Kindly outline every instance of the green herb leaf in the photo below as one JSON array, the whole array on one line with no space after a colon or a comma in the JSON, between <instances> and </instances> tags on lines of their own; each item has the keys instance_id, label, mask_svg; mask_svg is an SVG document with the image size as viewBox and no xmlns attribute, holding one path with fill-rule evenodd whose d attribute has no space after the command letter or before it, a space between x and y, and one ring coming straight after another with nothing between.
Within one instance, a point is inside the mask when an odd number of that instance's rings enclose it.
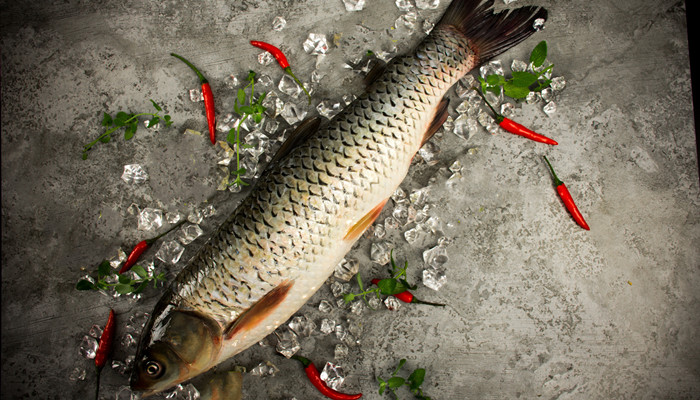
<instances>
[{"instance_id":1,"label":"green herb leaf","mask_svg":"<svg viewBox=\"0 0 700 400\"><path fill-rule=\"evenodd\" d=\"M148 273L145 269L145 268L139 265L134 265L131 269L135 274L141 278L146 278L148 277Z\"/></svg>"},{"instance_id":2,"label":"green herb leaf","mask_svg":"<svg viewBox=\"0 0 700 400\"><path fill-rule=\"evenodd\" d=\"M496 86L501 85L505 82L505 77L501 75L493 74L486 76L486 81L488 85L492 85Z\"/></svg>"},{"instance_id":3,"label":"green herb leaf","mask_svg":"<svg viewBox=\"0 0 700 400\"><path fill-rule=\"evenodd\" d=\"M239 88L237 92L237 99L238 103L243 104L245 104L246 95L244 90L241 88Z\"/></svg>"},{"instance_id":4,"label":"green herb leaf","mask_svg":"<svg viewBox=\"0 0 700 400\"><path fill-rule=\"evenodd\" d=\"M239 109L242 114L253 114L253 110L252 106L246 105L242 105L244 106L240 106Z\"/></svg>"},{"instance_id":5,"label":"green herb leaf","mask_svg":"<svg viewBox=\"0 0 700 400\"><path fill-rule=\"evenodd\" d=\"M156 110L160 112L161 110L162 112L162 109L154 100L150 99L151 102L153 106Z\"/></svg>"},{"instance_id":6,"label":"green herb leaf","mask_svg":"<svg viewBox=\"0 0 700 400\"><path fill-rule=\"evenodd\" d=\"M146 287L148 283L148 281L143 281L145 282L140 283L138 287L135 289L134 289L132 293L137 294L143 292L143 291Z\"/></svg>"},{"instance_id":7,"label":"green herb leaf","mask_svg":"<svg viewBox=\"0 0 700 400\"><path fill-rule=\"evenodd\" d=\"M400 387L404 385L405 381L405 379L401 377L398 377L394 376L387 381L387 386L391 389L395 389Z\"/></svg>"},{"instance_id":8,"label":"green herb leaf","mask_svg":"<svg viewBox=\"0 0 700 400\"><path fill-rule=\"evenodd\" d=\"M82 159L85 160L88 158L88 154L87 151L83 151L82 155Z\"/></svg>"},{"instance_id":9,"label":"green herb leaf","mask_svg":"<svg viewBox=\"0 0 700 400\"><path fill-rule=\"evenodd\" d=\"M514 71L512 74L513 78L512 81L512 85L519 87L527 88L533 84L536 83L538 78L537 75L528 72L518 71Z\"/></svg>"},{"instance_id":10,"label":"green herb leaf","mask_svg":"<svg viewBox=\"0 0 700 400\"><path fill-rule=\"evenodd\" d=\"M160 122L160 118L156 116L149 120L149 122L146 128L150 128L154 126Z\"/></svg>"},{"instance_id":11,"label":"green herb leaf","mask_svg":"<svg viewBox=\"0 0 700 400\"><path fill-rule=\"evenodd\" d=\"M109 134L102 136L99 138L100 142L104 143L108 143L110 141L111 137L111 135Z\"/></svg>"},{"instance_id":12,"label":"green herb leaf","mask_svg":"<svg viewBox=\"0 0 700 400\"><path fill-rule=\"evenodd\" d=\"M542 41L532 50L530 57L530 61L534 67L540 67L544 62L546 58L547 54L547 45L546 41Z\"/></svg>"},{"instance_id":13,"label":"green herb leaf","mask_svg":"<svg viewBox=\"0 0 700 400\"><path fill-rule=\"evenodd\" d=\"M384 392L386 388L386 382L382 379L380 377L376 377L379 382L379 393L381 396Z\"/></svg>"},{"instance_id":14,"label":"green herb leaf","mask_svg":"<svg viewBox=\"0 0 700 400\"><path fill-rule=\"evenodd\" d=\"M132 139L138 128L138 120L134 120L133 122L129 123L126 127L124 136L125 140L129 140Z\"/></svg>"},{"instance_id":15,"label":"green herb leaf","mask_svg":"<svg viewBox=\"0 0 700 400\"><path fill-rule=\"evenodd\" d=\"M110 114L104 112L102 123L102 126L107 127L111 126L113 122L113 120Z\"/></svg>"},{"instance_id":16,"label":"green herb leaf","mask_svg":"<svg viewBox=\"0 0 700 400\"><path fill-rule=\"evenodd\" d=\"M414 370L412 374L409 376L407 380L412 391L415 390L419 389L423 382L425 378L425 369L421 368L417 368L419 369Z\"/></svg>"},{"instance_id":17,"label":"green herb leaf","mask_svg":"<svg viewBox=\"0 0 700 400\"><path fill-rule=\"evenodd\" d=\"M76 289L79 290L94 290L96 289L95 285L91 282L87 280L80 280L76 285Z\"/></svg>"},{"instance_id":18,"label":"green herb leaf","mask_svg":"<svg viewBox=\"0 0 700 400\"><path fill-rule=\"evenodd\" d=\"M115 291L120 294L127 294L133 292L133 288L130 284L126 284L120 283L116 285L115 286Z\"/></svg>"},{"instance_id":19,"label":"green herb leaf","mask_svg":"<svg viewBox=\"0 0 700 400\"><path fill-rule=\"evenodd\" d=\"M111 274L111 266L109 261L107 260L103 260L98 267L98 277L101 277L100 278Z\"/></svg>"},{"instance_id":20,"label":"green herb leaf","mask_svg":"<svg viewBox=\"0 0 700 400\"><path fill-rule=\"evenodd\" d=\"M114 125L120 127L124 126L125 125L127 120L130 118L129 114L128 114L124 112L118 112L114 120Z\"/></svg>"},{"instance_id":21,"label":"green herb leaf","mask_svg":"<svg viewBox=\"0 0 700 400\"><path fill-rule=\"evenodd\" d=\"M529 88L514 85L510 82L507 82L503 87L504 93L505 95L514 99L522 99L527 97L530 92Z\"/></svg>"},{"instance_id":22,"label":"green herb leaf","mask_svg":"<svg viewBox=\"0 0 700 400\"><path fill-rule=\"evenodd\" d=\"M227 137L227 142L231 143L235 143L236 141L236 130L234 129L230 129L228 134Z\"/></svg>"},{"instance_id":23,"label":"green herb leaf","mask_svg":"<svg viewBox=\"0 0 700 400\"><path fill-rule=\"evenodd\" d=\"M249 81L252 83L254 80L256 76L256 73L254 71L250 70L249 71L247 79Z\"/></svg>"}]
</instances>

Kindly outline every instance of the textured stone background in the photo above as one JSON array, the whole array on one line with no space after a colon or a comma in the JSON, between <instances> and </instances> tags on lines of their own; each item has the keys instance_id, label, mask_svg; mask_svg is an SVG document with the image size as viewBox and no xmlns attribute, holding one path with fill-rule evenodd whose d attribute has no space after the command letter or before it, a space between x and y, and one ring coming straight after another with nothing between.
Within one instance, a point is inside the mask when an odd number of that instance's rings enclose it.
<instances>
[{"instance_id":1,"label":"textured stone background","mask_svg":"<svg viewBox=\"0 0 700 400\"><path fill-rule=\"evenodd\" d=\"M432 141L441 149L437 165L416 164L402 186L407 191L429 186L430 214L442 220L444 235L454 240L448 248L448 281L438 293L420 285L415 294L427 300L447 303L445 310L405 304L399 311L366 311L361 317L335 307L330 316L352 329L361 344L352 346L346 359L334 360L335 337L317 334L302 340L302 353L321 363L327 360L342 363L348 376L343 389L377 399L376 376L388 376L399 358L408 358L407 369L426 367L425 393L436 399L493 398L696 398L700 392L700 290L700 202L684 2L673 0L520 1L512 6L536 4L549 9L546 29L498 58L508 66L513 58L526 58L535 43L547 39L555 76L564 76L568 87L556 97L559 110L549 118L538 105L519 105L515 118L560 141L555 149L502 132L493 136L483 130L466 141L447 131ZM122 331L130 315L150 310L158 297L157 289L148 291L140 301L75 291L75 282L102 259L150 235L138 230L131 204L183 213L212 203L219 213L201 223L206 235L212 232L244 195L215 191L222 174L216 164L223 152L200 136L184 134L185 129L207 130L201 104L189 101L188 90L199 86L193 74L168 54L173 50L189 58L208 75L216 95L219 115L232 111L235 91L224 82L231 73L242 79L250 68L272 77L276 84L282 74L275 64L260 66L248 39L268 40L284 49L298 75L307 82L315 67L326 76L315 86L314 103L362 91L361 76L341 66L369 49L406 51L420 40L422 33L396 39L386 32L402 13L392 1L369 0L363 11L347 13L340 0L272 1L259 0L226 2L77 0L1 2L0 6L2 89L2 397L62 399L92 396L95 376L90 362L78 354L78 344L93 324L103 324L110 306L117 311ZM281 370L273 377L244 376L247 399L321 399L307 383L297 363L277 356L272 348L255 346L222 365L223 369L271 361ZM80 160L81 146L99 136L102 112L149 110L149 97L164 105L176 123L157 132L140 129L131 142L119 138L95 148L87 161ZM408 260L410 281L420 282L423 251L438 242L434 234L418 246L403 240L403 227L387 234L398 261ZM593 228L588 233L575 225L557 197L541 155L549 156ZM309 32L342 35L325 57L308 56L300 46ZM366 278L386 270L368 260L370 244L379 240L368 234L352 251ZM129 185L120 180L124 164L141 163L151 176L143 186ZM112 398L128 378L108 369L103 374L102 396ZM319 301L333 297L327 284L299 311L320 323ZM464 166L463 180L450 188L441 169L457 160ZM156 266L174 274L204 241L204 236L189 246L179 264ZM418 21L436 21L448 3L443 0L437 10L419 11ZM269 29L273 17L283 15L288 25L279 33ZM87 368L86 381L68 380L74 368ZM135 349L118 346L113 358L123 360ZM452 91L451 115L458 103ZM391 201L380 220L392 212ZM152 260L158 244L145 257Z\"/></svg>"}]
</instances>

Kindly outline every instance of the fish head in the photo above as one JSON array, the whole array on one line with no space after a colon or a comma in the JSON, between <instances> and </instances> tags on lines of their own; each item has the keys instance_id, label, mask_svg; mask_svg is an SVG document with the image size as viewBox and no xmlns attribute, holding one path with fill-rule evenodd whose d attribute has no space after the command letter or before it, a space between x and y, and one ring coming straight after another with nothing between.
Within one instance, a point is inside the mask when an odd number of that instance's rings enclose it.
<instances>
[{"instance_id":1,"label":"fish head","mask_svg":"<svg viewBox=\"0 0 700 400\"><path fill-rule=\"evenodd\" d=\"M144 397L166 390L199 374L216 365L221 346L221 330L216 322L205 316L194 312L176 310L164 313L149 322L139 345L130 384L133 390L143 392Z\"/></svg>"}]
</instances>

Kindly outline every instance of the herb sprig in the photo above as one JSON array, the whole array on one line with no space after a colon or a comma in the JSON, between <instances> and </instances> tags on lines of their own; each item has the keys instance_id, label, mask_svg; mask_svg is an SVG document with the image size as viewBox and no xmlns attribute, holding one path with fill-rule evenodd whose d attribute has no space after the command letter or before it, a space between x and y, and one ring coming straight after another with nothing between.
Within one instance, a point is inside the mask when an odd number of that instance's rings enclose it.
<instances>
[{"instance_id":1,"label":"herb sprig","mask_svg":"<svg viewBox=\"0 0 700 400\"><path fill-rule=\"evenodd\" d=\"M431 400L431 398L424 395L421 386L424 381L426 372L424 368L417 368L410 374L408 378L404 378L396 375L406 362L406 359L401 359L396 369L392 373L389 379L385 380L380 377L376 377L379 383L379 394L382 395L387 389L392 392L397 400L400 399L397 390L404 385L408 386L411 393L419 400Z\"/></svg>"},{"instance_id":2,"label":"herb sprig","mask_svg":"<svg viewBox=\"0 0 700 400\"><path fill-rule=\"evenodd\" d=\"M511 79L506 79L504 76L495 74L488 75L485 79L480 76L478 78L481 85L482 92L489 91L499 96L502 91L505 95L514 99L524 99L532 92L539 92L551 85L551 79L547 78L547 74L552 71L553 63L541 69L546 59L547 53L547 46L546 41L541 41L532 51L530 55L530 62L535 73L524 71L513 71Z\"/></svg>"},{"instance_id":3,"label":"herb sprig","mask_svg":"<svg viewBox=\"0 0 700 400\"><path fill-rule=\"evenodd\" d=\"M266 108L262 105L267 93L262 93L256 100L254 94L254 85L256 73L250 69L247 79L249 83L243 88L238 89L234 105L234 110L241 116L235 128L230 129L227 137L227 141L235 146L236 156L236 170L231 172L237 176L232 185L237 185L241 186L249 184L240 179L243 174L244 176L247 170L240 165L240 147L247 148L247 145L242 145L240 141L240 127L248 118L252 118L256 124L262 121ZM248 97L245 90L250 86L250 96Z\"/></svg>"},{"instance_id":4,"label":"herb sprig","mask_svg":"<svg viewBox=\"0 0 700 400\"><path fill-rule=\"evenodd\" d=\"M133 266L129 271L133 271L138 278L131 278L129 273L119 274L116 269L112 268L108 260L103 260L98 267L97 272L97 278L94 283L86 279L79 280L76 285L76 290L102 290L106 291L112 288L119 294L137 294L142 292L147 286L149 282L152 282L154 287L157 287L158 282L165 282L165 272L154 275L149 274L144 267L137 265Z\"/></svg>"},{"instance_id":5,"label":"herb sprig","mask_svg":"<svg viewBox=\"0 0 700 400\"><path fill-rule=\"evenodd\" d=\"M152 116L148 123L147 128L153 127L160 122L162 109L152 98L151 102L156 111L155 113L137 113L137 114L120 111L113 116L105 112L103 115L102 126L108 129L96 139L88 144L84 145L82 156L83 160L87 159L89 150L98 143L108 143L111 139L111 134L123 127L125 128L124 139L129 140L134 136L139 126L139 117L144 116ZM166 126L170 126L173 123L169 114L164 114L162 118Z\"/></svg>"},{"instance_id":6,"label":"herb sprig","mask_svg":"<svg viewBox=\"0 0 700 400\"><path fill-rule=\"evenodd\" d=\"M376 295L379 299L380 295L387 295L387 296L399 294L407 290L414 290L417 286L409 284L405 279L408 262L406 261L403 268L399 268L396 264L393 257L393 249L390 254L391 268L389 271L391 278L382 279L377 282L377 287L371 289L365 290L361 278L360 273L357 274L357 280L361 293L349 293L344 295L343 297L346 304L351 302L358 297L362 297L365 302L368 303L366 296L369 295Z\"/></svg>"}]
</instances>

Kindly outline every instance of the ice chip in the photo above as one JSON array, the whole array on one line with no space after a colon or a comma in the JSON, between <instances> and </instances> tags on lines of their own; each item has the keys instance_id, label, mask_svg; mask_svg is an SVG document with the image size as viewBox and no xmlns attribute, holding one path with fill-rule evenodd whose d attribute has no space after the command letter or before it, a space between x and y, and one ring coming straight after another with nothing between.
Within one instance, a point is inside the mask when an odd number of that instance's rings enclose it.
<instances>
[{"instance_id":1,"label":"ice chip","mask_svg":"<svg viewBox=\"0 0 700 400\"><path fill-rule=\"evenodd\" d=\"M371 261L372 261L380 265L385 265L389 263L390 259L390 251L391 249L388 242L384 241L373 243L372 242L370 254Z\"/></svg>"},{"instance_id":2,"label":"ice chip","mask_svg":"<svg viewBox=\"0 0 700 400\"><path fill-rule=\"evenodd\" d=\"M69 380L74 381L81 381L86 379L86 372L85 368L75 367L71 372L69 376Z\"/></svg>"},{"instance_id":3,"label":"ice chip","mask_svg":"<svg viewBox=\"0 0 700 400\"><path fill-rule=\"evenodd\" d=\"M298 341L297 336L294 332L287 328L283 328L278 330L274 332L278 338L278 342L276 346L276 351L283 355L287 358L289 358L301 349Z\"/></svg>"},{"instance_id":4,"label":"ice chip","mask_svg":"<svg viewBox=\"0 0 700 400\"><path fill-rule=\"evenodd\" d=\"M382 239L386 237L386 230L383 224L376 224L374 227L374 237L378 239Z\"/></svg>"},{"instance_id":5,"label":"ice chip","mask_svg":"<svg viewBox=\"0 0 700 400\"><path fill-rule=\"evenodd\" d=\"M193 209L188 215L186 220L193 224L197 224L201 223L204 217L202 211L199 209Z\"/></svg>"},{"instance_id":6,"label":"ice chip","mask_svg":"<svg viewBox=\"0 0 700 400\"><path fill-rule=\"evenodd\" d=\"M142 210L139 214L138 219L138 229L145 231L153 231L159 228L163 225L163 214L162 210L148 207Z\"/></svg>"},{"instance_id":7,"label":"ice chip","mask_svg":"<svg viewBox=\"0 0 700 400\"><path fill-rule=\"evenodd\" d=\"M329 100L324 100L320 102L316 108L320 115L329 119L333 118L337 114L341 111L341 107L339 102L333 102Z\"/></svg>"},{"instance_id":8,"label":"ice chip","mask_svg":"<svg viewBox=\"0 0 700 400\"><path fill-rule=\"evenodd\" d=\"M419 153L422 159L429 165L435 165L439 161L438 157L440 152L440 148L432 141L428 141L419 149Z\"/></svg>"},{"instance_id":9,"label":"ice chip","mask_svg":"<svg viewBox=\"0 0 700 400\"><path fill-rule=\"evenodd\" d=\"M347 330L346 329L343 325L339 324L337 324L334 329L336 336L339 340L343 340L348 334Z\"/></svg>"},{"instance_id":10,"label":"ice chip","mask_svg":"<svg viewBox=\"0 0 700 400\"><path fill-rule=\"evenodd\" d=\"M250 154L254 158L258 158L264 153L269 150L270 142L269 138L260 130L256 130L246 135L245 140L246 147L244 151Z\"/></svg>"},{"instance_id":11,"label":"ice chip","mask_svg":"<svg viewBox=\"0 0 700 400\"><path fill-rule=\"evenodd\" d=\"M316 328L316 324L311 320L304 315L297 315L288 323L288 327L294 331L298 335L303 337L306 336L310 336L314 332Z\"/></svg>"},{"instance_id":12,"label":"ice chip","mask_svg":"<svg viewBox=\"0 0 700 400\"><path fill-rule=\"evenodd\" d=\"M274 60L274 58L270 52L266 51L262 52L263 53L258 54L257 59L259 63L260 64L264 66L267 65L271 64Z\"/></svg>"},{"instance_id":13,"label":"ice chip","mask_svg":"<svg viewBox=\"0 0 700 400\"><path fill-rule=\"evenodd\" d=\"M425 286L433 290L439 290L444 284L447 280L446 271L444 267L436 268L430 267L423 270L422 275L422 281Z\"/></svg>"},{"instance_id":14,"label":"ice chip","mask_svg":"<svg viewBox=\"0 0 700 400\"><path fill-rule=\"evenodd\" d=\"M127 183L140 184L145 182L148 178L148 174L142 166L138 164L129 164L124 166L123 173L121 177L122 180Z\"/></svg>"},{"instance_id":15,"label":"ice chip","mask_svg":"<svg viewBox=\"0 0 700 400\"><path fill-rule=\"evenodd\" d=\"M500 60L495 60L481 66L479 71L482 78L486 79L490 75L498 75L503 76L504 74L502 63Z\"/></svg>"},{"instance_id":16,"label":"ice chip","mask_svg":"<svg viewBox=\"0 0 700 400\"><path fill-rule=\"evenodd\" d=\"M344 344L341 343L336 345L335 349L334 354L335 359L339 359L346 358L348 355L349 351L348 347Z\"/></svg>"},{"instance_id":17,"label":"ice chip","mask_svg":"<svg viewBox=\"0 0 700 400\"><path fill-rule=\"evenodd\" d=\"M335 331L335 325L336 325L335 321L330 319L324 318L321 322L320 330L322 334L327 335Z\"/></svg>"},{"instance_id":18,"label":"ice chip","mask_svg":"<svg viewBox=\"0 0 700 400\"><path fill-rule=\"evenodd\" d=\"M551 117L555 112L556 114L557 108L556 103L553 101L549 101L543 108L544 113Z\"/></svg>"},{"instance_id":19,"label":"ice chip","mask_svg":"<svg viewBox=\"0 0 700 400\"><path fill-rule=\"evenodd\" d=\"M300 121L304 119L307 113L306 111L301 109L296 105L288 102L284 106L280 114L286 120L289 125L293 125Z\"/></svg>"},{"instance_id":20,"label":"ice chip","mask_svg":"<svg viewBox=\"0 0 700 400\"><path fill-rule=\"evenodd\" d=\"M365 0L343 0L343 2L347 11L360 11L364 8L365 2Z\"/></svg>"},{"instance_id":21,"label":"ice chip","mask_svg":"<svg viewBox=\"0 0 700 400\"><path fill-rule=\"evenodd\" d=\"M125 333L122 337L120 343L122 347L127 348L134 346L135 346L137 342L133 334L129 333Z\"/></svg>"},{"instance_id":22,"label":"ice chip","mask_svg":"<svg viewBox=\"0 0 700 400\"><path fill-rule=\"evenodd\" d=\"M443 266L448 260L447 252L445 247L439 245L424 251L422 255L424 261L427 265L431 267L436 268Z\"/></svg>"},{"instance_id":23,"label":"ice chip","mask_svg":"<svg viewBox=\"0 0 700 400\"><path fill-rule=\"evenodd\" d=\"M380 298L376 296L371 296L368 300L369 305L373 310L377 310L381 304L382 302Z\"/></svg>"},{"instance_id":24,"label":"ice chip","mask_svg":"<svg viewBox=\"0 0 700 400\"><path fill-rule=\"evenodd\" d=\"M514 59L511 64L511 71L516 72L522 72L526 71L528 67L528 63L524 61L516 59Z\"/></svg>"},{"instance_id":25,"label":"ice chip","mask_svg":"<svg viewBox=\"0 0 700 400\"><path fill-rule=\"evenodd\" d=\"M540 93L540 94L542 98L545 102L549 102L553 100L554 98L554 94L552 89L550 88L544 88Z\"/></svg>"},{"instance_id":26,"label":"ice chip","mask_svg":"<svg viewBox=\"0 0 700 400\"><path fill-rule=\"evenodd\" d=\"M461 172L463 167L461 162L458 160L456 160L450 165L449 170L454 173L459 172Z\"/></svg>"},{"instance_id":27,"label":"ice chip","mask_svg":"<svg viewBox=\"0 0 700 400\"><path fill-rule=\"evenodd\" d=\"M423 10L430 9L436 9L439 5L440 1L438 0L416 0L416 7Z\"/></svg>"},{"instance_id":28,"label":"ice chip","mask_svg":"<svg viewBox=\"0 0 700 400\"><path fill-rule=\"evenodd\" d=\"M316 55L325 54L329 50L329 46L327 40L326 35L322 34L313 33L309 33L308 37L304 43L303 42L303 47L306 52L312 55ZM364 1L361 2L364 3Z\"/></svg>"},{"instance_id":29,"label":"ice chip","mask_svg":"<svg viewBox=\"0 0 700 400\"><path fill-rule=\"evenodd\" d=\"M394 34L411 34L415 30L415 26L417 19L417 15L414 11L410 11L400 16L395 20L394 27L396 28Z\"/></svg>"},{"instance_id":30,"label":"ice chip","mask_svg":"<svg viewBox=\"0 0 700 400\"><path fill-rule=\"evenodd\" d=\"M301 93L302 89L295 81L290 75L283 75L278 84L278 89L283 93L291 97L297 97Z\"/></svg>"},{"instance_id":31,"label":"ice chip","mask_svg":"<svg viewBox=\"0 0 700 400\"><path fill-rule=\"evenodd\" d=\"M324 313L327 313L331 311L333 307L332 306L330 302L326 300L322 300L319 304L318 308L320 309L318 310Z\"/></svg>"},{"instance_id":32,"label":"ice chip","mask_svg":"<svg viewBox=\"0 0 700 400\"><path fill-rule=\"evenodd\" d=\"M162 261L166 263L172 264L176 264L180 259L185 249L181 244L174 240L170 240L163 243L158 251L155 256L157 258Z\"/></svg>"},{"instance_id":33,"label":"ice chip","mask_svg":"<svg viewBox=\"0 0 700 400\"><path fill-rule=\"evenodd\" d=\"M433 29L435 25L430 21L426 19L426 20L423 21L422 30L427 34L429 34Z\"/></svg>"},{"instance_id":34,"label":"ice chip","mask_svg":"<svg viewBox=\"0 0 700 400\"><path fill-rule=\"evenodd\" d=\"M272 23L272 29L275 31L281 31L286 25L286 19L280 16L276 16L278 17L275 17Z\"/></svg>"},{"instance_id":35,"label":"ice chip","mask_svg":"<svg viewBox=\"0 0 700 400\"><path fill-rule=\"evenodd\" d=\"M80 343L79 350L80 355L88 359L94 359L95 357L98 346L98 341L93 337L85 335Z\"/></svg>"},{"instance_id":36,"label":"ice chip","mask_svg":"<svg viewBox=\"0 0 700 400\"><path fill-rule=\"evenodd\" d=\"M238 87L239 83L239 82L237 78L234 74L230 74L226 79L225 77L225 82L228 87L232 89Z\"/></svg>"},{"instance_id":37,"label":"ice chip","mask_svg":"<svg viewBox=\"0 0 700 400\"><path fill-rule=\"evenodd\" d=\"M186 226L184 226L180 232L180 236L178 240L184 245L187 245L203 234L203 230L196 224L189 224Z\"/></svg>"},{"instance_id":38,"label":"ice chip","mask_svg":"<svg viewBox=\"0 0 700 400\"><path fill-rule=\"evenodd\" d=\"M216 215L217 211L213 204L208 204L210 205L205 206L202 212L204 218L208 218L213 216Z\"/></svg>"},{"instance_id":39,"label":"ice chip","mask_svg":"<svg viewBox=\"0 0 700 400\"><path fill-rule=\"evenodd\" d=\"M327 362L320 374L320 377L328 386L334 390L339 390L344 382L344 372L341 366L333 364L334 363Z\"/></svg>"},{"instance_id":40,"label":"ice chip","mask_svg":"<svg viewBox=\"0 0 700 400\"><path fill-rule=\"evenodd\" d=\"M393 296L388 296L384 301L384 303L387 309L394 311L398 310L401 306L399 301Z\"/></svg>"},{"instance_id":41,"label":"ice chip","mask_svg":"<svg viewBox=\"0 0 700 400\"><path fill-rule=\"evenodd\" d=\"M272 363L268 362L262 362L260 363L249 371L250 375L255 376L259 376L263 377L270 376L274 376L277 370Z\"/></svg>"},{"instance_id":42,"label":"ice chip","mask_svg":"<svg viewBox=\"0 0 700 400\"><path fill-rule=\"evenodd\" d=\"M335 269L334 275L336 278L346 282L350 280L357 273L359 269L359 261L355 259L350 257L346 257L341 260Z\"/></svg>"},{"instance_id":43,"label":"ice chip","mask_svg":"<svg viewBox=\"0 0 700 400\"><path fill-rule=\"evenodd\" d=\"M506 117L508 118L512 118L515 111L515 107L512 103L508 102L501 104L501 114Z\"/></svg>"},{"instance_id":44,"label":"ice chip","mask_svg":"<svg viewBox=\"0 0 700 400\"><path fill-rule=\"evenodd\" d=\"M351 312L356 315L360 315L363 313L364 309L364 303L360 301L356 301L351 304L350 309Z\"/></svg>"},{"instance_id":45,"label":"ice chip","mask_svg":"<svg viewBox=\"0 0 700 400\"><path fill-rule=\"evenodd\" d=\"M551 89L555 91L560 91L564 89L566 85L566 81L565 81L564 77L558 76L560 77L556 77L552 78L550 85Z\"/></svg>"},{"instance_id":46,"label":"ice chip","mask_svg":"<svg viewBox=\"0 0 700 400\"><path fill-rule=\"evenodd\" d=\"M89 336L99 340L100 336L101 337L103 330L101 326L97 325L93 325L89 331Z\"/></svg>"},{"instance_id":47,"label":"ice chip","mask_svg":"<svg viewBox=\"0 0 700 400\"><path fill-rule=\"evenodd\" d=\"M409 11L413 9L413 5L410 0L396 0L395 3L397 7L399 10L404 12Z\"/></svg>"},{"instance_id":48,"label":"ice chip","mask_svg":"<svg viewBox=\"0 0 700 400\"><path fill-rule=\"evenodd\" d=\"M537 31L539 31L545 28L545 19L543 18L537 18L533 23L533 29Z\"/></svg>"},{"instance_id":49,"label":"ice chip","mask_svg":"<svg viewBox=\"0 0 700 400\"><path fill-rule=\"evenodd\" d=\"M202 92L200 88L196 88L189 90L189 97L192 102L200 102L204 100Z\"/></svg>"}]
</instances>

